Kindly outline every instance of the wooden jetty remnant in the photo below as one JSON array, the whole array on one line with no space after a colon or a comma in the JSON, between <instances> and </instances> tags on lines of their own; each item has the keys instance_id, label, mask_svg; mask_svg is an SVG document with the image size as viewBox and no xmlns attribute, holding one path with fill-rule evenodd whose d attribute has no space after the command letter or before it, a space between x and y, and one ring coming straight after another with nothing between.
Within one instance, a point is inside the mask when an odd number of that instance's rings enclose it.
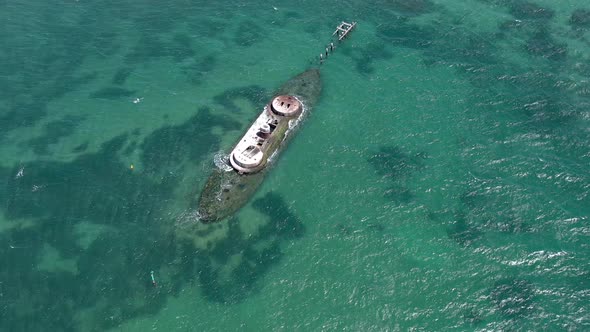
<instances>
[{"instance_id":1,"label":"wooden jetty remnant","mask_svg":"<svg viewBox=\"0 0 590 332\"><path fill-rule=\"evenodd\" d=\"M331 41L319 55L319 60L320 66L336 48L334 44L335 41L334 36L337 36L339 42L343 41L347 36L356 26L357 22L347 23L349 22L342 21L336 28L336 29L332 35Z\"/></svg>"},{"instance_id":2,"label":"wooden jetty remnant","mask_svg":"<svg viewBox=\"0 0 590 332\"><path fill-rule=\"evenodd\" d=\"M356 25L356 22L348 23L343 21L338 25L336 29L332 35L336 35L338 36L338 40L340 41L346 37L348 33L354 29Z\"/></svg>"}]
</instances>

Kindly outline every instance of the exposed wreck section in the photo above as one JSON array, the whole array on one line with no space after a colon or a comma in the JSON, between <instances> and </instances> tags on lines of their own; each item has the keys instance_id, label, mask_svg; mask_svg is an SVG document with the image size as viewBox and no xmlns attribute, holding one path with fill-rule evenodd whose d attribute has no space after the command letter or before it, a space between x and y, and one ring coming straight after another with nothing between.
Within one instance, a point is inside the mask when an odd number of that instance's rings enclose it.
<instances>
[{"instance_id":1,"label":"exposed wreck section","mask_svg":"<svg viewBox=\"0 0 590 332\"><path fill-rule=\"evenodd\" d=\"M316 68L312 68L286 82L264 108L261 113L236 144L229 155L227 165L232 167L216 168L208 180L201 194L198 211L202 221L213 221L220 220L233 214L247 202L261 183L267 171L285 144L294 134L295 130L318 99L321 91L320 71Z\"/></svg>"}]
</instances>

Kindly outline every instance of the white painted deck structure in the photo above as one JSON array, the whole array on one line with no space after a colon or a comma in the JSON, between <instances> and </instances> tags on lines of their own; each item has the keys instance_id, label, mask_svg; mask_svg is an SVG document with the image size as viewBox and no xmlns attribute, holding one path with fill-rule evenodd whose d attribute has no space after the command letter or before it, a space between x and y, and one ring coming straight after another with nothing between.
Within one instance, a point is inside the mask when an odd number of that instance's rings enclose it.
<instances>
[{"instance_id":1,"label":"white painted deck structure","mask_svg":"<svg viewBox=\"0 0 590 332\"><path fill-rule=\"evenodd\" d=\"M241 174L257 172L265 167L269 159L278 148L280 144L286 137L290 128L289 121L296 120L304 113L304 106L296 96L282 95L274 98L270 103L265 106L263 111L258 117L236 145L230 154L230 163L233 168Z\"/></svg>"}]
</instances>

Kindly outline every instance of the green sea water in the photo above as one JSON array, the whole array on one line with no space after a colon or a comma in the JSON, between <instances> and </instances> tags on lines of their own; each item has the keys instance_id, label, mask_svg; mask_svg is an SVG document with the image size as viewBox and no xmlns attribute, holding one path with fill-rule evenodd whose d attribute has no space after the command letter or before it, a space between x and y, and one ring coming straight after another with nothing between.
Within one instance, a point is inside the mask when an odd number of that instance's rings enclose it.
<instances>
[{"instance_id":1,"label":"green sea water","mask_svg":"<svg viewBox=\"0 0 590 332\"><path fill-rule=\"evenodd\" d=\"M423 0L226 2L222 1L20 1L0 0L0 331L582 331L590 328L590 5L585 1L512 0L446 1ZM203 225L196 214L197 199L218 155L228 152L281 83L316 64L338 22L356 20L359 26L321 66L323 89L319 102L248 205L227 221Z\"/></svg>"}]
</instances>

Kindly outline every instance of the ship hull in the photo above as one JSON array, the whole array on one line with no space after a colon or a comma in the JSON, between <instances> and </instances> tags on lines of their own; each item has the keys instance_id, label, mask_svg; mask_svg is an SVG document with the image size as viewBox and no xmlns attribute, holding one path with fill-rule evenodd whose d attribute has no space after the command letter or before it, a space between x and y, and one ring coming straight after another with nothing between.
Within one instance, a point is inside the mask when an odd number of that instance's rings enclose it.
<instances>
[{"instance_id":1,"label":"ship hull","mask_svg":"<svg viewBox=\"0 0 590 332\"><path fill-rule=\"evenodd\" d=\"M301 73L284 84L274 96L285 95L295 96L303 105L303 111L299 117L288 122L280 123L274 131L266 149L268 155L263 167L250 174L243 174L232 168L223 169L217 168L212 172L203 189L199 199L198 210L201 220L205 222L217 221L231 216L248 202L263 181L266 174L276 160L277 156L293 136L300 123L309 112L318 100L321 90L321 82L319 70L314 68Z\"/></svg>"}]
</instances>

